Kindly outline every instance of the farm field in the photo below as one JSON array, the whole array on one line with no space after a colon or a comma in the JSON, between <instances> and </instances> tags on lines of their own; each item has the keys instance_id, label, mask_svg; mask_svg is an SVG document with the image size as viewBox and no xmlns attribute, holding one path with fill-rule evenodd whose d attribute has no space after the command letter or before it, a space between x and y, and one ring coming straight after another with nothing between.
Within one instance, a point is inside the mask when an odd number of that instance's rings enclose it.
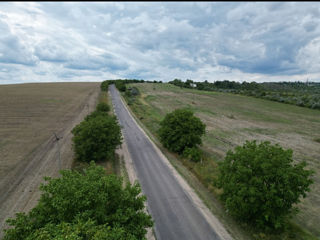
<instances>
[{"instance_id":1,"label":"farm field","mask_svg":"<svg viewBox=\"0 0 320 240\"><path fill-rule=\"evenodd\" d=\"M306 160L309 166L315 170L314 183L308 197L299 204L300 213L294 217L293 222L320 238L319 224L320 220L320 124L320 111L251 97L216 92L210 92L181 88L168 84L160 84L140 83L127 85L137 87L141 94L134 101L127 99L128 104L139 119L153 135L157 136L156 132L159 127L159 123L165 115L175 109L186 107L192 109L195 113L206 125L206 131L201 149L205 152L206 158L202 164L186 163L193 172L211 192L218 193L213 184L215 175L217 171L217 163L223 159L227 151L238 145L242 145L247 140L267 140L273 143L279 143L282 147L293 149L295 162Z\"/></svg>"},{"instance_id":2,"label":"farm field","mask_svg":"<svg viewBox=\"0 0 320 240\"><path fill-rule=\"evenodd\" d=\"M43 180L43 176L57 176L58 170L58 153L57 144L55 141L54 132L61 138L60 143L61 150L62 168L70 168L72 163L73 154L71 146L71 129L83 119L90 111L94 110L98 96L100 83L75 83L50 83L26 84L0 85L0 180L0 213L0 239L3 232L4 222L8 217L12 217L15 212L27 211L34 206L39 196L38 186Z\"/></svg>"}]
</instances>

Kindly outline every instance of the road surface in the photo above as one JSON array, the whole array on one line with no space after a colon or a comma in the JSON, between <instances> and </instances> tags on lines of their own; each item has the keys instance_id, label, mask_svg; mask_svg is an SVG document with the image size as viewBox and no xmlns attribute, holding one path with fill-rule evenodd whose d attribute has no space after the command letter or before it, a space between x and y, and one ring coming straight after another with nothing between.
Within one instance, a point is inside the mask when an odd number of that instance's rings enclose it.
<instances>
[{"instance_id":1,"label":"road surface","mask_svg":"<svg viewBox=\"0 0 320 240\"><path fill-rule=\"evenodd\" d=\"M123 127L123 131L126 142L138 176L139 182L142 188L143 192L147 197L148 209L152 216L155 222L155 233L157 240L209 240L221 239L218 235L208 223L197 207L195 206L188 193L186 193L177 180L172 174L168 167L161 158L150 141L140 129L132 118L123 104L116 88L112 84L110 91L116 114L120 123Z\"/></svg>"}]
</instances>

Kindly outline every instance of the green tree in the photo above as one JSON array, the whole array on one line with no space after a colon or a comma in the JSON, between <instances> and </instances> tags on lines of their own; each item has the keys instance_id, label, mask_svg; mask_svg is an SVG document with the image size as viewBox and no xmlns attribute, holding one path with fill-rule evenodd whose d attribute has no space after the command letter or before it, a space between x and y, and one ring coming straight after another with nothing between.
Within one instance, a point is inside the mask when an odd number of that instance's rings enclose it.
<instances>
[{"instance_id":1,"label":"green tree","mask_svg":"<svg viewBox=\"0 0 320 240\"><path fill-rule=\"evenodd\" d=\"M116 80L118 81L115 81L115 85L118 90L122 92L125 92L126 91L126 87L124 82L120 80Z\"/></svg>"},{"instance_id":2,"label":"green tree","mask_svg":"<svg viewBox=\"0 0 320 240\"><path fill-rule=\"evenodd\" d=\"M194 116L192 111L187 109L179 109L167 114L164 119L160 123L160 128L158 132L162 143L165 147L172 151L182 154L185 148L192 148L202 143L201 137L205 132L205 126L198 117Z\"/></svg>"},{"instance_id":3,"label":"green tree","mask_svg":"<svg viewBox=\"0 0 320 240\"><path fill-rule=\"evenodd\" d=\"M102 112L108 112L110 111L110 107L107 103L101 102L97 104L96 110Z\"/></svg>"},{"instance_id":4,"label":"green tree","mask_svg":"<svg viewBox=\"0 0 320 240\"><path fill-rule=\"evenodd\" d=\"M101 91L108 91L109 83L109 81L107 80L105 81L103 81L100 86Z\"/></svg>"},{"instance_id":5,"label":"green tree","mask_svg":"<svg viewBox=\"0 0 320 240\"><path fill-rule=\"evenodd\" d=\"M54 179L46 177L47 184L42 184L40 188L42 194L36 207L32 209L29 213L18 213L15 218L7 220L11 228L5 230L4 240L14 240L21 239L30 240L65 239L84 240L88 239L95 240L119 239L123 240L128 239L132 240L145 239L146 228L153 225L151 217L143 211L146 197L141 194L141 188L137 183L133 185L127 184L124 188L122 179L114 175L106 175L104 169L91 162L90 166L85 170L84 174L75 171L67 170L61 171L61 178Z\"/></svg>"},{"instance_id":6,"label":"green tree","mask_svg":"<svg viewBox=\"0 0 320 240\"><path fill-rule=\"evenodd\" d=\"M293 164L292 153L292 149L286 150L282 149L279 145L272 145L268 142L263 142L257 145L256 141L247 142L242 146L235 147L235 152L228 151L225 160L218 165L220 170L217 185L223 189L222 198L229 213L239 219L247 222L264 229L280 229L285 226L286 220L298 210L291 205L298 203L300 196L306 197L306 192L311 190L309 187L312 182L311 177L313 171L304 169L307 163L303 162L297 164Z\"/></svg>"},{"instance_id":7,"label":"green tree","mask_svg":"<svg viewBox=\"0 0 320 240\"><path fill-rule=\"evenodd\" d=\"M194 147L190 148L185 148L183 152L183 156L191 160L191 161L198 162L201 160L201 152L198 148Z\"/></svg>"},{"instance_id":8,"label":"green tree","mask_svg":"<svg viewBox=\"0 0 320 240\"><path fill-rule=\"evenodd\" d=\"M76 158L81 161L85 161L89 162L92 160L99 161L112 158L114 156L114 152L117 146L121 144L121 140L122 140L120 127L115 117L114 116L110 116L105 113L101 113L97 112L94 117L89 115L86 120L82 122L78 125L72 130L73 135L73 145L75 152Z\"/></svg>"}]
</instances>

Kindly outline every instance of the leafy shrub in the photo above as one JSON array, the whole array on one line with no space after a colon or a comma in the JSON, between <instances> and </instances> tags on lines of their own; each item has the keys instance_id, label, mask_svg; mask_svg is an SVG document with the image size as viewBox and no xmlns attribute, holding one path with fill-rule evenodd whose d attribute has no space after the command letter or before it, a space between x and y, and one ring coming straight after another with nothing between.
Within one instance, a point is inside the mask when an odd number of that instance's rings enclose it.
<instances>
[{"instance_id":1,"label":"leafy shrub","mask_svg":"<svg viewBox=\"0 0 320 240\"><path fill-rule=\"evenodd\" d=\"M46 177L47 184L42 184L40 188L42 192L41 197L36 207L32 209L29 213L18 213L15 218L8 220L9 225L13 227L5 230L4 240L15 240L19 239L32 240L62 239L83 240L88 239L97 240L118 239L124 240L128 239L132 240L145 239L146 227L152 227L152 218L143 211L146 198L140 194L141 190L138 184L132 186L129 184L124 187L121 179L113 175L105 175L105 170L91 162L89 168L85 170L84 174L75 171L67 170L61 171L61 178L54 179Z\"/></svg>"},{"instance_id":2,"label":"leafy shrub","mask_svg":"<svg viewBox=\"0 0 320 240\"><path fill-rule=\"evenodd\" d=\"M97 111L102 112L108 112L110 111L110 107L107 103L101 102L99 103L98 104L96 108Z\"/></svg>"},{"instance_id":3,"label":"leafy shrub","mask_svg":"<svg viewBox=\"0 0 320 240\"><path fill-rule=\"evenodd\" d=\"M101 91L108 91L109 83L108 81L103 81L100 86Z\"/></svg>"},{"instance_id":4,"label":"leafy shrub","mask_svg":"<svg viewBox=\"0 0 320 240\"><path fill-rule=\"evenodd\" d=\"M92 160L99 161L112 158L114 156L114 152L116 148L121 142L121 134L120 127L115 117L102 112L101 113L96 111L96 112L88 116L86 120L77 125L72 131L73 135L73 145L75 152L76 158L81 161L89 162Z\"/></svg>"},{"instance_id":5,"label":"leafy shrub","mask_svg":"<svg viewBox=\"0 0 320 240\"><path fill-rule=\"evenodd\" d=\"M125 92L126 90L126 88L125 83L119 80L117 81L115 81L115 85L118 90L122 92Z\"/></svg>"},{"instance_id":6,"label":"leafy shrub","mask_svg":"<svg viewBox=\"0 0 320 240\"><path fill-rule=\"evenodd\" d=\"M190 148L185 148L183 152L183 156L194 162L199 162L201 159L201 152L198 148L194 147Z\"/></svg>"},{"instance_id":7,"label":"leafy shrub","mask_svg":"<svg viewBox=\"0 0 320 240\"><path fill-rule=\"evenodd\" d=\"M205 124L203 124L199 118L193 115L193 112L187 109L179 109L167 114L164 119L160 123L160 128L158 132L160 137L160 140L164 146L170 150L182 154L185 148L192 148L202 143L201 137L205 132Z\"/></svg>"},{"instance_id":8,"label":"leafy shrub","mask_svg":"<svg viewBox=\"0 0 320 240\"><path fill-rule=\"evenodd\" d=\"M139 88L133 87L131 89L131 94L132 96L136 96L140 94L139 90L137 89Z\"/></svg>"},{"instance_id":9,"label":"leafy shrub","mask_svg":"<svg viewBox=\"0 0 320 240\"><path fill-rule=\"evenodd\" d=\"M310 178L312 171L303 169L307 163L292 164L292 150L284 150L278 145L272 145L268 142L263 142L257 146L256 141L247 142L242 146L235 147L235 152L229 151L224 161L220 163L219 167L220 171L217 184L219 188L223 188L222 198L228 211L234 216L242 221L248 222L265 229L279 229L285 226L286 219L297 210L292 205L298 203L300 196L306 197L306 192L311 190L309 187L312 182Z\"/></svg>"},{"instance_id":10,"label":"leafy shrub","mask_svg":"<svg viewBox=\"0 0 320 240\"><path fill-rule=\"evenodd\" d=\"M108 113L107 112L97 111L98 110L94 111L90 114L85 117L84 121L87 121L93 118L95 118L99 116L106 117L108 117Z\"/></svg>"}]
</instances>

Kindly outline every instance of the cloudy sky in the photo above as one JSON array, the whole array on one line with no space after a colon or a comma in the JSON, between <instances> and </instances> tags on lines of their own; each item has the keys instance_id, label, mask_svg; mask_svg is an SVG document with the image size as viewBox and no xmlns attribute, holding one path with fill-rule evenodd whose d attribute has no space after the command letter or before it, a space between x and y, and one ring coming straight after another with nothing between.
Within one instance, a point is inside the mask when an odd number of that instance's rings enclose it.
<instances>
[{"instance_id":1,"label":"cloudy sky","mask_svg":"<svg viewBox=\"0 0 320 240\"><path fill-rule=\"evenodd\" d=\"M228 79L238 81L303 81L307 79L320 82L320 3L266 2L262 3L194 2L175 3L147 2L120 3L104 2L89 3L73 2L58 2L24 3L0 2L0 84L31 82L74 81L101 81L106 79L129 78L169 81L175 78L212 81Z\"/></svg>"}]
</instances>

